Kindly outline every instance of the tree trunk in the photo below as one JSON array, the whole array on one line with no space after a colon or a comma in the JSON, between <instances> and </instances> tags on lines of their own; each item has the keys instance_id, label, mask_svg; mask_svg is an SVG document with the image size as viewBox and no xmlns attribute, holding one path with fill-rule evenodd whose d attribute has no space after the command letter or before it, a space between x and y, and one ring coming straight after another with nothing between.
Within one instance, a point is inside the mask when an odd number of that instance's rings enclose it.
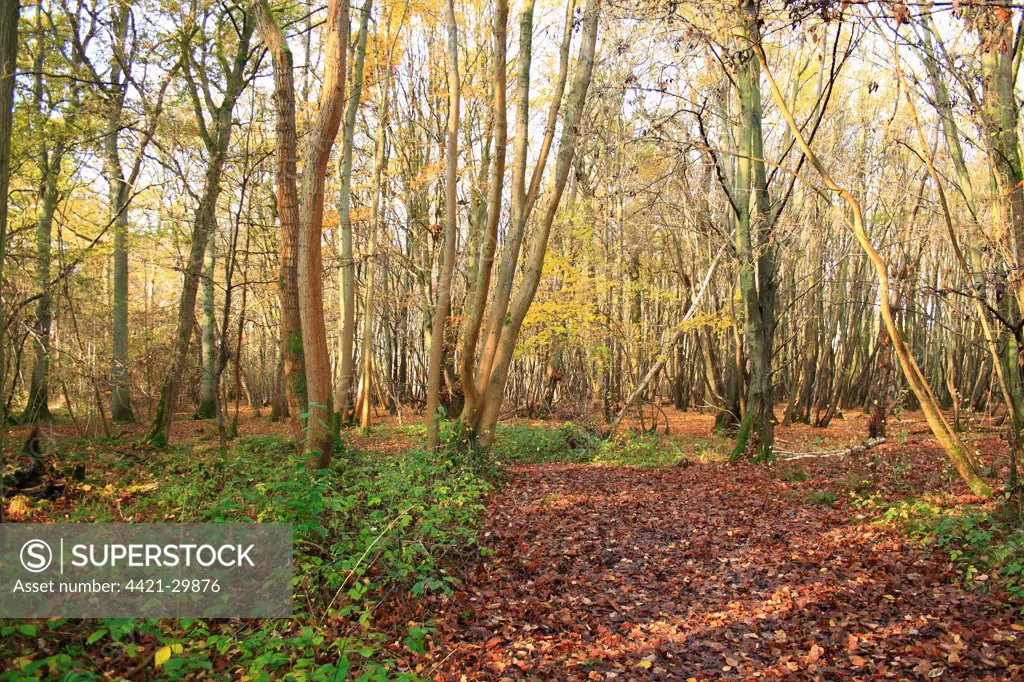
<instances>
[{"instance_id":1,"label":"tree trunk","mask_svg":"<svg viewBox=\"0 0 1024 682\"><path fill-rule=\"evenodd\" d=\"M216 416L217 400L216 364L215 295L214 281L216 260L216 231L210 234L205 254L202 281L203 304L202 309L202 378L200 400L197 415L198 419L211 419Z\"/></svg>"},{"instance_id":2,"label":"tree trunk","mask_svg":"<svg viewBox=\"0 0 1024 682\"><path fill-rule=\"evenodd\" d=\"M50 271L52 232L53 221L57 206L60 160L57 152L52 160L53 165L47 164L41 181L37 222L36 247L36 269L35 276L38 298L36 306L33 334L34 359L31 376L28 403L22 415L22 421L31 422L50 418L48 394L50 355L50 337L52 321L52 297L50 292L51 278ZM43 158L47 156L44 151Z\"/></svg>"},{"instance_id":3,"label":"tree trunk","mask_svg":"<svg viewBox=\"0 0 1024 682\"><path fill-rule=\"evenodd\" d=\"M340 245L341 266L339 279L340 293L341 326L337 364L338 370L338 380L334 400L340 421L344 422L351 418L353 409L354 369L355 297L355 269L350 204L352 161L356 119L361 97L369 18L373 0L364 0L353 64L352 90L346 108L342 136L342 150L339 160L340 188L338 206L341 240Z\"/></svg>"},{"instance_id":4,"label":"tree trunk","mask_svg":"<svg viewBox=\"0 0 1024 682\"><path fill-rule=\"evenodd\" d=\"M305 444L311 468L326 468L333 450L332 376L324 313L322 257L322 233L326 166L341 122L344 102L346 80L345 75L349 22L349 0L331 0L328 4L325 46L326 62L316 122L307 142L299 196L299 218L297 272L302 345L305 366L307 397L307 415L305 427Z\"/></svg>"},{"instance_id":5,"label":"tree trunk","mask_svg":"<svg viewBox=\"0 0 1024 682\"><path fill-rule=\"evenodd\" d=\"M440 444L440 422L442 416L439 412L444 341L446 324L449 313L457 243L457 187L458 141L461 87L458 63L458 30L455 17L454 0L448 0L446 5L448 30L448 79L449 101L446 154L447 164L444 243L437 295L433 312L432 339L430 345L427 384L427 395L425 419L429 446L436 449Z\"/></svg>"},{"instance_id":6,"label":"tree trunk","mask_svg":"<svg viewBox=\"0 0 1024 682\"><path fill-rule=\"evenodd\" d=\"M10 0L0 4L0 281L2 281L6 255L8 208L8 194L10 178L10 165L15 76L17 63L18 41L18 33L17 28L20 9L18 0ZM5 342L0 337L0 425L6 423L6 410L2 401L6 363ZM0 469L4 469L3 442L3 429L0 427ZM0 319L6 319L2 292L0 292ZM3 513L3 505L0 505L0 523L4 522Z\"/></svg>"},{"instance_id":7,"label":"tree trunk","mask_svg":"<svg viewBox=\"0 0 1024 682\"><path fill-rule=\"evenodd\" d=\"M741 48L736 80L740 104L741 120L738 136L738 156L734 192L737 250L740 260L740 285L744 314L744 338L750 370L744 414L739 427L733 454L733 458L752 455L764 460L772 457L774 416L773 409L772 366L775 284L774 247L771 243L769 205L763 156L760 69L749 48L752 33L756 30L756 7L753 0L746 0L741 10L743 16L737 31L737 43ZM757 247L760 255L755 255L754 232L759 236Z\"/></svg>"},{"instance_id":8,"label":"tree trunk","mask_svg":"<svg viewBox=\"0 0 1024 682\"><path fill-rule=\"evenodd\" d=\"M363 397L359 420L361 429L368 429L370 425L373 390L373 331L376 266L378 234L381 230L380 219L380 201L382 174L387 162L386 138L388 97L387 86L383 85L382 101L378 117L378 127L375 146L375 157L372 187L372 204L369 228L370 233L365 274L365 282L363 328L362 379Z\"/></svg>"},{"instance_id":9,"label":"tree trunk","mask_svg":"<svg viewBox=\"0 0 1024 682\"><path fill-rule=\"evenodd\" d=\"M305 442L300 418L307 410L307 393L299 305L297 266L297 248L299 227L297 181L297 147L293 69L293 59L284 36L271 16L269 4L264 0L255 2L252 7L258 30L272 60L275 87L274 96L276 112L275 135L275 204L281 232L278 284L280 307L281 370L286 407L287 417L291 425L297 448L302 452Z\"/></svg>"},{"instance_id":10,"label":"tree trunk","mask_svg":"<svg viewBox=\"0 0 1024 682\"><path fill-rule=\"evenodd\" d=\"M52 302L50 290L50 274L52 227L59 197L59 186L64 150L64 140L59 140L56 145L43 137L40 129L40 138L36 159L40 176L37 198L35 277L37 302L32 332L34 355L28 403L20 419L30 422L49 418L48 391L50 352L50 335L52 319ZM49 114L44 109L43 73L47 49L42 19L40 15L37 19L37 52L34 58L33 98L38 120L41 124Z\"/></svg>"}]
</instances>

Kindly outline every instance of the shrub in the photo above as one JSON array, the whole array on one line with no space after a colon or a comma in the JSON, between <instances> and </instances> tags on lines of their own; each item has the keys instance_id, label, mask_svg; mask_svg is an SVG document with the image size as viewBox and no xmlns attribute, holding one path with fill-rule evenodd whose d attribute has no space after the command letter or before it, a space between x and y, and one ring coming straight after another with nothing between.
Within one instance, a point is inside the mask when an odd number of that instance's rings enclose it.
<instances>
[{"instance_id":1,"label":"shrub","mask_svg":"<svg viewBox=\"0 0 1024 682\"><path fill-rule=\"evenodd\" d=\"M540 425L514 424L499 426L493 452L499 462L512 463L587 462L592 460L600 442L599 436L570 422L559 425Z\"/></svg>"}]
</instances>

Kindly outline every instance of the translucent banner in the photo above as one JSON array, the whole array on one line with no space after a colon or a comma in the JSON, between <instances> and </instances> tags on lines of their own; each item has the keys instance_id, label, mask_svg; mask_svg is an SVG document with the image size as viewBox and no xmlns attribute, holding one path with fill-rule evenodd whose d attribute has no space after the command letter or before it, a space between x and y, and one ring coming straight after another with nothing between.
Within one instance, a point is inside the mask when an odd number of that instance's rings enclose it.
<instances>
[{"instance_id":1,"label":"translucent banner","mask_svg":"<svg viewBox=\"0 0 1024 682\"><path fill-rule=\"evenodd\" d=\"M292 528L290 524L12 524L0 524L0 618L73 617L157 617L250 618L285 617L292 616Z\"/></svg>"}]
</instances>

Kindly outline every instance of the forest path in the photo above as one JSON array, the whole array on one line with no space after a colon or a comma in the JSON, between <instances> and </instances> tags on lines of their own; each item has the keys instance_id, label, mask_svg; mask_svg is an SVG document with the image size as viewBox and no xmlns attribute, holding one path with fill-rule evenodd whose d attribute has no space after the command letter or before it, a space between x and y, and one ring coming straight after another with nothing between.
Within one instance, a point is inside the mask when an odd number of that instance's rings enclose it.
<instances>
[{"instance_id":1,"label":"forest path","mask_svg":"<svg viewBox=\"0 0 1024 682\"><path fill-rule=\"evenodd\" d=\"M481 560L453 598L438 598L434 608L440 622L424 673L439 679L779 679L884 679L1024 679L1024 631L1019 614L985 595L957 588L939 557L928 557L886 527L856 523L849 508L812 506L760 466L709 464L653 469L558 464L518 466L491 502L483 542L496 553Z\"/></svg>"}]
</instances>

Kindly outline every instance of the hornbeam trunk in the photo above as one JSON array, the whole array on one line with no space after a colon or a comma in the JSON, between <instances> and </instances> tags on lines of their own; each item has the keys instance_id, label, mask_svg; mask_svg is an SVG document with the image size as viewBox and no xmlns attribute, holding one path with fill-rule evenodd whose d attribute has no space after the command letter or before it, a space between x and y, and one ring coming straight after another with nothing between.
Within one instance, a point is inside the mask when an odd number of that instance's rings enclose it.
<instances>
[{"instance_id":1,"label":"hornbeam trunk","mask_svg":"<svg viewBox=\"0 0 1024 682\"><path fill-rule=\"evenodd\" d=\"M343 422L351 418L353 409L354 375L354 344L356 295L350 198L354 135L357 115L361 97L369 18L373 0L364 0L356 44L353 67L352 89L347 103L342 131L342 149L338 163L340 186L338 198L339 227L341 235L339 251L341 262L339 277L341 324L337 363L338 371L338 382L335 390L334 401L339 420Z\"/></svg>"}]
</instances>

